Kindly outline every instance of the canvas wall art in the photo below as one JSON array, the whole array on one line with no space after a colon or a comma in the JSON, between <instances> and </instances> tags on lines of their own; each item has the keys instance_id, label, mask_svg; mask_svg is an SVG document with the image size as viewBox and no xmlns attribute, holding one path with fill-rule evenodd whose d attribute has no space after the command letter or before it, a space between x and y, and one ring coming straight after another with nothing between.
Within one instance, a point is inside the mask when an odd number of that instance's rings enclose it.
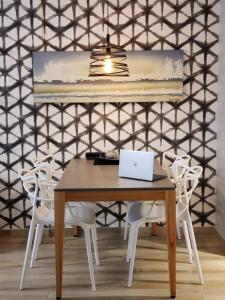
<instances>
[{"instance_id":1,"label":"canvas wall art","mask_svg":"<svg viewBox=\"0 0 225 300\"><path fill-rule=\"evenodd\" d=\"M100 76L102 77L89 76L90 51L76 52L66 52L62 51L48 52L33 52L33 71L34 97L36 102L45 103L81 103L86 102L90 103L95 102L139 102L162 101L179 101L183 99L183 52L179 50L153 50L149 51L127 51L127 63L129 72L129 76Z\"/></svg>"}]
</instances>

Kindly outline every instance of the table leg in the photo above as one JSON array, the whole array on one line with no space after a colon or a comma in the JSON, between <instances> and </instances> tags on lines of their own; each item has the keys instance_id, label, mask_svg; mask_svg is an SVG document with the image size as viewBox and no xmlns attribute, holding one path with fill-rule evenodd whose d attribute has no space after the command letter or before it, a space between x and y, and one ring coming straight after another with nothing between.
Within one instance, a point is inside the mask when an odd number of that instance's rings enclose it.
<instances>
[{"instance_id":1,"label":"table leg","mask_svg":"<svg viewBox=\"0 0 225 300\"><path fill-rule=\"evenodd\" d=\"M151 234L153 236L157 236L157 223L152 223Z\"/></svg>"},{"instance_id":2,"label":"table leg","mask_svg":"<svg viewBox=\"0 0 225 300\"><path fill-rule=\"evenodd\" d=\"M171 299L176 297L176 195L174 190L165 191L166 216L167 222L167 226L168 248L168 259L169 269L170 289L170 295Z\"/></svg>"},{"instance_id":3,"label":"table leg","mask_svg":"<svg viewBox=\"0 0 225 300\"><path fill-rule=\"evenodd\" d=\"M72 230L73 237L78 237L79 235L78 230L78 226L77 225L73 225Z\"/></svg>"},{"instance_id":4,"label":"table leg","mask_svg":"<svg viewBox=\"0 0 225 300\"><path fill-rule=\"evenodd\" d=\"M65 197L65 193L63 192L55 192L54 197L55 219L55 253L56 275L56 299L61 299L62 291L62 282L63 262L63 252L64 230L64 223Z\"/></svg>"}]
</instances>

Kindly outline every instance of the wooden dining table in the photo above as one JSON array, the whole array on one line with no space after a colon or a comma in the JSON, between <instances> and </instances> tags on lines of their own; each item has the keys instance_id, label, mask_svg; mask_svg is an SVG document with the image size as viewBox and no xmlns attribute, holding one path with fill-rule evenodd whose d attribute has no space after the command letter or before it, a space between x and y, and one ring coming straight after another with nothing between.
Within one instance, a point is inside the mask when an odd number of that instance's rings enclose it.
<instances>
[{"instance_id":1,"label":"wooden dining table","mask_svg":"<svg viewBox=\"0 0 225 300\"><path fill-rule=\"evenodd\" d=\"M54 192L55 218L55 255L56 265L56 299L61 299L62 295L63 259L64 227L64 218L65 202L86 201L90 202L109 201L137 201L158 200L165 201L167 230L168 256L168 266L170 286L170 298L176 298L176 197L174 185L166 178L150 182L146 181L118 177L118 165L94 165L93 160L79 159L72 159L68 165ZM154 174L163 174L164 172L159 164L155 161Z\"/></svg>"}]
</instances>

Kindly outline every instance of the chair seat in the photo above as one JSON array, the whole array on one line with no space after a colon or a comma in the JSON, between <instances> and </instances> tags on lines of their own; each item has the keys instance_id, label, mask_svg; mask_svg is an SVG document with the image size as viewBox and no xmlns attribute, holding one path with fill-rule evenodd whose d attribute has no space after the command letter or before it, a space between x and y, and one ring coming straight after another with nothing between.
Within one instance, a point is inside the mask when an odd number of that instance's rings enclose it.
<instances>
[{"instance_id":1,"label":"chair seat","mask_svg":"<svg viewBox=\"0 0 225 300\"><path fill-rule=\"evenodd\" d=\"M88 225L95 224L96 220L96 218L94 210L92 207L86 205L80 204L81 205L70 206L70 208L75 218L77 217L81 223L87 224Z\"/></svg>"},{"instance_id":2,"label":"chair seat","mask_svg":"<svg viewBox=\"0 0 225 300\"><path fill-rule=\"evenodd\" d=\"M139 221L148 216L149 216L149 210L150 210L152 205L148 204L146 204L143 202L134 202L130 207L128 213L128 222L131 224L135 222ZM160 217L156 206L154 206L151 211L150 217L152 218L150 219L156 219Z\"/></svg>"},{"instance_id":3,"label":"chair seat","mask_svg":"<svg viewBox=\"0 0 225 300\"><path fill-rule=\"evenodd\" d=\"M75 209L71 208L72 213L75 212L72 215L68 208L65 209L65 224L71 224L69 225L77 224L77 220L85 224L90 225L95 223L95 214L93 210L89 207L85 206L76 206ZM49 224L54 225L54 220L55 218L54 213L54 209L52 209L42 205L43 206L39 206L36 210L36 216L39 222L46 225Z\"/></svg>"},{"instance_id":4,"label":"chair seat","mask_svg":"<svg viewBox=\"0 0 225 300\"><path fill-rule=\"evenodd\" d=\"M41 224L50 225L54 225L55 222L53 221L55 220L54 209L50 208L47 207L42 205L43 206L38 207L36 211L36 217ZM73 224L75 223L74 218L73 218L68 210L69 209L65 209L65 223L68 224Z\"/></svg>"},{"instance_id":5,"label":"chair seat","mask_svg":"<svg viewBox=\"0 0 225 300\"><path fill-rule=\"evenodd\" d=\"M166 221L165 210L165 206L164 202L157 201L156 205L153 208L149 214L151 204L147 204L144 202L133 202L130 206L128 213L128 220L129 224L131 224L135 222L140 221L144 218L145 218L146 222L150 221L151 222L164 222ZM186 209L184 205L183 204L178 202L176 206L176 219L181 221L184 216L184 213L186 213Z\"/></svg>"}]
</instances>

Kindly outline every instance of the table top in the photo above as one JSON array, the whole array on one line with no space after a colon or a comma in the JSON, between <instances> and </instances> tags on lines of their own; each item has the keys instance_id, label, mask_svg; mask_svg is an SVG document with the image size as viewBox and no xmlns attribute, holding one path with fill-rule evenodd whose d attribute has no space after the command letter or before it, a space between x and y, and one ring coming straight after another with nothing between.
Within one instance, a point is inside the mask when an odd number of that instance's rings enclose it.
<instances>
[{"instance_id":1,"label":"table top","mask_svg":"<svg viewBox=\"0 0 225 300\"><path fill-rule=\"evenodd\" d=\"M69 164L55 189L57 191L89 191L112 190L171 190L175 189L174 185L172 184L170 180L166 178L150 182L149 181L130 179L126 178L122 178L118 176L118 165L94 165L94 160L78 159L72 159ZM165 174L160 165L159 165L156 160L154 168L154 174Z\"/></svg>"}]
</instances>

